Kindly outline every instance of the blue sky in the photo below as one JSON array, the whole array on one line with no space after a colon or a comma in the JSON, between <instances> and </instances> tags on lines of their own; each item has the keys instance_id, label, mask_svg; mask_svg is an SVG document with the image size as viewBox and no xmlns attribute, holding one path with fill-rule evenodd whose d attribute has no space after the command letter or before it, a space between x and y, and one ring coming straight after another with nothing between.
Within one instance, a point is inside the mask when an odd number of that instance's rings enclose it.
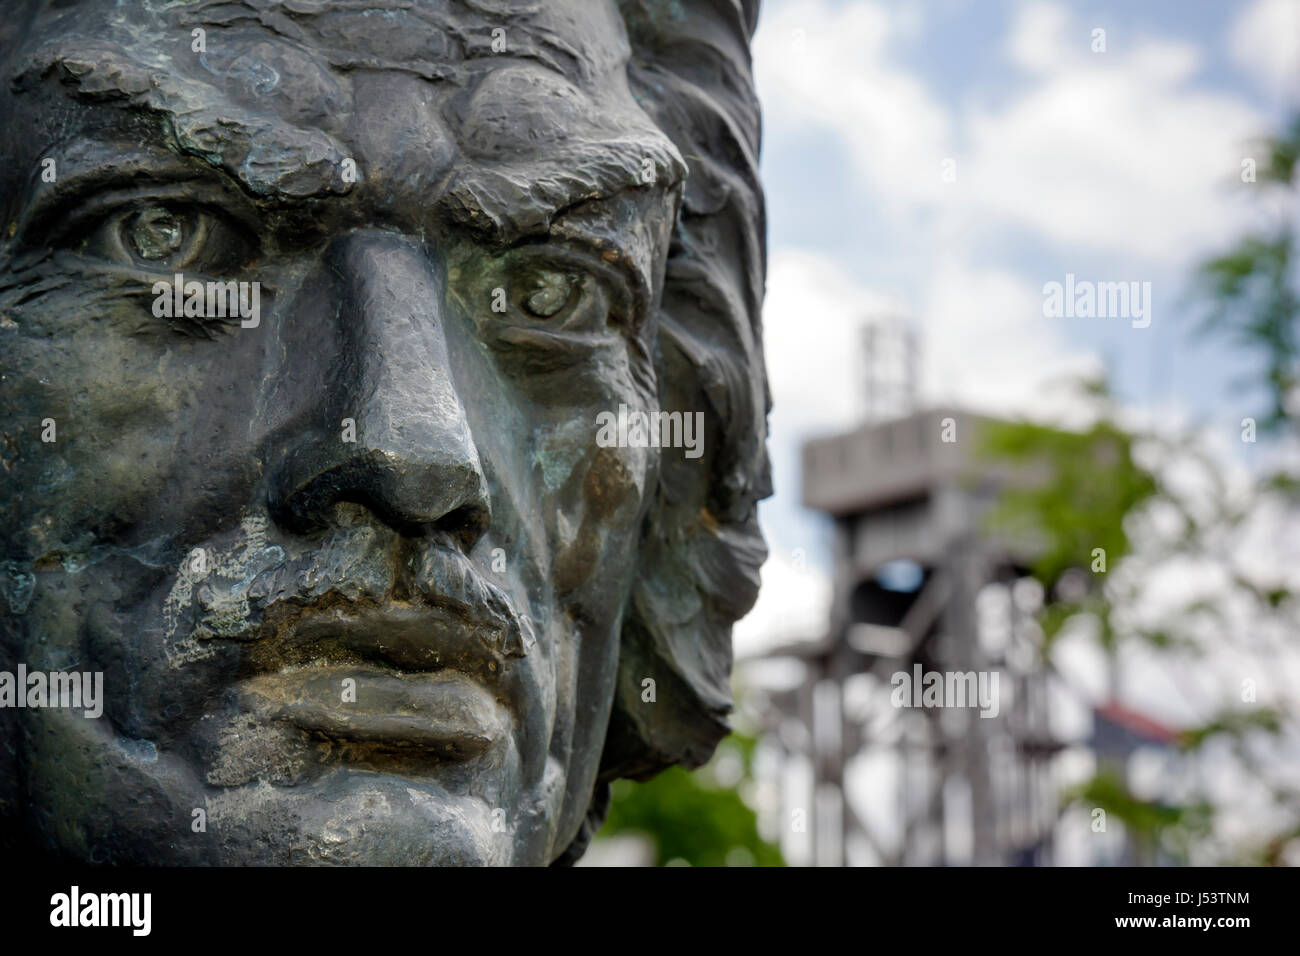
<instances>
[{"instance_id":1,"label":"blue sky","mask_svg":"<svg viewBox=\"0 0 1300 956\"><path fill-rule=\"evenodd\" d=\"M768 200L770 272L764 324L776 408L770 422L777 494L761 515L772 551L759 608L737 631L740 648L755 635L815 626L825 595L825 526L798 505L797 447L805 437L850 427L861 411L855 331L870 314L905 315L922 339L921 397L1008 414L1069 417L1072 402L1059 386L1074 374L1105 366L1122 401L1151 419L1201 422L1232 435L1259 399L1230 390L1230 382L1250 368L1246 359L1193 335L1194 318L1181 303L1193 264L1270 215L1238 174L1255 135L1271 130L1297 105L1300 77L1300 0L1093 2L992 2L986 0L766 0L755 44L755 70L765 114L763 168ZM1042 313L1043 285L1069 274L1085 280L1151 282L1152 325L1138 329L1126 318L1047 318ZM1096 29L1105 30L1105 51L1094 51ZM794 566L801 550L810 567Z\"/></svg>"}]
</instances>

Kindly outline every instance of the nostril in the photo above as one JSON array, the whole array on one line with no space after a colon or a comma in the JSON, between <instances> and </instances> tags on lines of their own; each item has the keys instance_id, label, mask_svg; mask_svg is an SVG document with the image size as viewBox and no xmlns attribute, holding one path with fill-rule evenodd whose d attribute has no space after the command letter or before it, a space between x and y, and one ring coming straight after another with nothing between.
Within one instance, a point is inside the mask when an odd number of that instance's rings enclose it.
<instances>
[{"instance_id":1,"label":"nostril","mask_svg":"<svg viewBox=\"0 0 1300 956\"><path fill-rule=\"evenodd\" d=\"M436 523L436 528L457 538L467 553L487 530L489 525L489 514L486 508L478 504L467 504L451 511Z\"/></svg>"},{"instance_id":2,"label":"nostril","mask_svg":"<svg viewBox=\"0 0 1300 956\"><path fill-rule=\"evenodd\" d=\"M457 538L468 551L488 529L491 512L485 484L475 460L439 461L433 455L418 459L370 449L341 452L328 443L306 443L288 456L273 475L268 492L271 515L281 526L300 534L311 534L342 522L337 508L345 503L361 507L405 537L421 538L436 530Z\"/></svg>"}]
</instances>

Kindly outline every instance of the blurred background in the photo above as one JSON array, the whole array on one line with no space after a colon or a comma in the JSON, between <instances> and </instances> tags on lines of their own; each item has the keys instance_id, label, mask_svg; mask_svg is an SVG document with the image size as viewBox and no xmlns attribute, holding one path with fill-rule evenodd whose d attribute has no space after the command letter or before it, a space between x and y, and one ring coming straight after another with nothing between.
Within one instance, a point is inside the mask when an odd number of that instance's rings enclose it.
<instances>
[{"instance_id":1,"label":"blurred background","mask_svg":"<svg viewBox=\"0 0 1300 956\"><path fill-rule=\"evenodd\" d=\"M1041 2L941 0L765 0L753 53L763 112L769 260L764 330L773 401L770 438L776 493L759 511L771 552L758 605L736 628L736 730L705 768L616 785L610 818L582 865L1300 865L1300 249L1300 0Z\"/></svg>"}]
</instances>

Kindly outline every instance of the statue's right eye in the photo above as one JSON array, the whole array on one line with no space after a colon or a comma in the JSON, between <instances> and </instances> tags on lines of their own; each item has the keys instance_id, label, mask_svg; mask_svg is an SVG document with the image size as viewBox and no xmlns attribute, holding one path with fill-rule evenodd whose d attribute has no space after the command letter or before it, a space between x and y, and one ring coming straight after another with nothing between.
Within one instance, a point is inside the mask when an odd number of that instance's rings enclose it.
<instances>
[{"instance_id":1,"label":"statue's right eye","mask_svg":"<svg viewBox=\"0 0 1300 956\"><path fill-rule=\"evenodd\" d=\"M101 234L89 237L92 245L98 240L98 249L109 259L146 268L173 269L191 264L198 253L204 251L208 229L208 217L195 210L159 205L150 205L111 216L101 227Z\"/></svg>"},{"instance_id":2,"label":"statue's right eye","mask_svg":"<svg viewBox=\"0 0 1300 956\"><path fill-rule=\"evenodd\" d=\"M75 227L64 234L61 244L82 255L149 271L172 272L185 269L215 275L247 258L249 245L241 230L219 213L191 203L166 201L154 202L145 201L118 208L83 226Z\"/></svg>"},{"instance_id":3,"label":"statue's right eye","mask_svg":"<svg viewBox=\"0 0 1300 956\"><path fill-rule=\"evenodd\" d=\"M182 252L184 245L192 239L194 229L180 215L164 207L149 207L134 214L122 224L131 251L139 258L145 260L155 260L168 259Z\"/></svg>"}]
</instances>

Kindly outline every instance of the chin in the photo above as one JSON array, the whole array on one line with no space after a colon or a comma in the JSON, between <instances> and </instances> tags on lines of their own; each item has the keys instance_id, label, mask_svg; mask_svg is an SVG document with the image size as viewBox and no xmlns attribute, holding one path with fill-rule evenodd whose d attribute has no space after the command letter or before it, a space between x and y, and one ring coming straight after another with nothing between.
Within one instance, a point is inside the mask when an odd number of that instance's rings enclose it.
<instances>
[{"instance_id":1,"label":"chin","mask_svg":"<svg viewBox=\"0 0 1300 956\"><path fill-rule=\"evenodd\" d=\"M133 866L478 866L543 865L549 861L545 812L517 812L514 807L543 807L542 788L558 794L563 788L529 787L506 808L471 792L498 792L506 781L485 767L468 778L461 774L407 776L349 766L326 768L294 782L275 784L263 778L213 790L204 780L205 771L196 764L114 734L100 721L76 721L47 712L29 726L34 744L28 790L42 795L18 836L23 850L47 859Z\"/></svg>"},{"instance_id":2,"label":"chin","mask_svg":"<svg viewBox=\"0 0 1300 956\"><path fill-rule=\"evenodd\" d=\"M259 783L224 793L213 803L209 829L215 831L218 862L227 865L499 866L513 864L513 834L482 799L449 793L434 782L352 770L339 770L304 788L281 788ZM223 835L228 815L234 827Z\"/></svg>"}]
</instances>

